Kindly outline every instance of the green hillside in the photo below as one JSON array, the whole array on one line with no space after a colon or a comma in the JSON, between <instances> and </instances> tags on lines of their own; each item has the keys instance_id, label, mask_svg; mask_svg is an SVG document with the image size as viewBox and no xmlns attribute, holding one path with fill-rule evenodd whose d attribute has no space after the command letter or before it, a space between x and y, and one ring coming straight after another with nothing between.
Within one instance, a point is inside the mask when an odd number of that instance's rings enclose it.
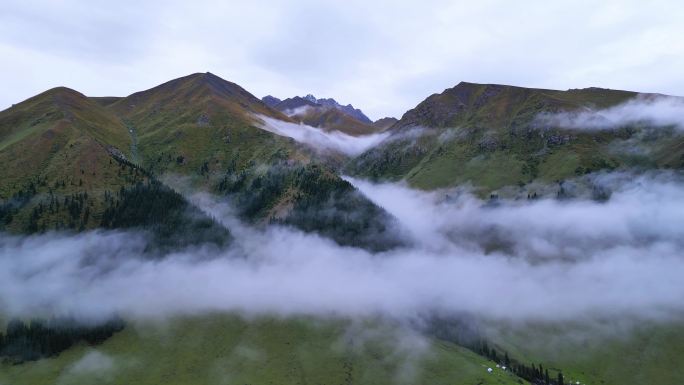
<instances>
[{"instance_id":1,"label":"green hillside","mask_svg":"<svg viewBox=\"0 0 684 385\"><path fill-rule=\"evenodd\" d=\"M130 155L130 138L125 128L116 117L78 92L65 88L55 88L16 105L0 113L0 162L4 165L0 170L0 196L2 220L0 226L15 232L35 231L39 229L71 228L78 227L90 228L98 226L97 216L104 210L104 194L146 179L145 175L126 164L125 159ZM68 209L72 201L79 201L79 213ZM90 214L85 219L83 206L87 207ZM38 214L40 220L30 219Z\"/></svg>"},{"instance_id":2,"label":"green hillside","mask_svg":"<svg viewBox=\"0 0 684 385\"><path fill-rule=\"evenodd\" d=\"M573 325L539 324L526 326L514 325L497 329L497 333L492 333L491 339L497 342L497 346L529 361L539 363L549 368L562 367L566 378L586 384L679 384L684 382L684 369L678 364L684 357L684 324L663 321L661 322L644 322L638 325L604 324L599 329Z\"/></svg>"},{"instance_id":3,"label":"green hillside","mask_svg":"<svg viewBox=\"0 0 684 385\"><path fill-rule=\"evenodd\" d=\"M178 234L193 234L197 239L186 239L190 244L205 240L223 245L228 239L228 233L210 219L200 215L199 210L190 208L185 199L169 188L161 187L148 172L131 162L134 148L130 132L117 116L94 101L75 91L61 87L50 90L0 112L0 161L4 166L0 172L0 229L16 233L31 233L58 230L80 231L99 227L116 228L138 227L151 231L157 244L172 244L180 246ZM157 210L155 204L164 204Z\"/></svg>"},{"instance_id":4,"label":"green hillside","mask_svg":"<svg viewBox=\"0 0 684 385\"><path fill-rule=\"evenodd\" d=\"M291 141L255 127L257 123L253 114L258 114L288 120L285 116L263 104L260 100L238 86L209 73L200 73L173 80L148 90L135 93L106 107L120 118L137 138L138 161L145 169L158 174L169 172L191 175L222 173L230 167L238 171L252 164L272 162L276 159L307 159L309 155L293 146Z\"/></svg>"},{"instance_id":5,"label":"green hillside","mask_svg":"<svg viewBox=\"0 0 684 385\"><path fill-rule=\"evenodd\" d=\"M90 383L113 384L128 383L141 385L154 384L423 384L519 384L518 378L499 369L490 374L486 369L494 364L465 349L449 343L412 337L403 330L374 321L356 325L348 321L318 320L306 318L272 319L264 318L246 320L230 315L199 316L155 323L132 323L99 346L91 347L83 345L69 350L54 358L16 365L0 364L0 383L23 384L79 384Z\"/></svg>"},{"instance_id":6,"label":"green hillside","mask_svg":"<svg viewBox=\"0 0 684 385\"><path fill-rule=\"evenodd\" d=\"M460 83L456 86L431 96L403 116L390 130L394 135L385 145L371 149L350 162L347 172L379 180L406 180L415 187L431 189L466 183L471 183L485 193L504 186L522 185L535 180L552 182L596 171L621 167L676 168L684 166L684 138L673 130L663 129L653 132L645 127L633 126L601 131L573 130L540 124L534 119L541 113L577 110L583 108L605 108L622 103L635 97L637 93L595 88L561 91L486 84Z\"/></svg>"}]
</instances>

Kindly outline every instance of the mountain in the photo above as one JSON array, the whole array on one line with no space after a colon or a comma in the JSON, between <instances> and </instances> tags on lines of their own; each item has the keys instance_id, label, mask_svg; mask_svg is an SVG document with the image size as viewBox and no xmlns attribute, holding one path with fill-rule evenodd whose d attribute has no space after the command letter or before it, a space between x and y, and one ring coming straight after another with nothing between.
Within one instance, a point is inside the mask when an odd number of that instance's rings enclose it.
<instances>
[{"instance_id":1,"label":"mountain","mask_svg":"<svg viewBox=\"0 0 684 385\"><path fill-rule=\"evenodd\" d=\"M210 73L200 73L173 80L148 90L136 93L124 98L108 107L127 124L136 144L136 150L131 154L145 169L157 174L177 174L189 177L191 182L216 193L230 196L243 219L258 222L277 222L326 235L341 243L381 249L395 243L385 228L387 215L355 190L349 183L343 180L312 150L293 141L260 128L259 116L288 121L293 119L267 105L239 86ZM369 226L385 236L373 237L360 233L360 228ZM356 219L341 221L342 216Z\"/></svg>"},{"instance_id":2,"label":"mountain","mask_svg":"<svg viewBox=\"0 0 684 385\"><path fill-rule=\"evenodd\" d=\"M561 112L608 108L647 95L626 91L592 88L563 91L527 88L493 84L479 84L463 82L439 94L432 95L406 113L389 130L392 134L386 145L370 149L348 164L347 172L372 178L394 180L405 179L414 186L430 189L471 182L479 192L486 194L506 186L523 186L533 181L552 183L594 171L627 167L681 167L684 163L684 141L673 129L654 131L638 125L605 130L571 129L540 123L539 116Z\"/></svg>"},{"instance_id":3,"label":"mountain","mask_svg":"<svg viewBox=\"0 0 684 385\"><path fill-rule=\"evenodd\" d=\"M345 106L338 103L335 99L329 98L321 98L319 99L310 94L304 97L304 98L316 104L337 109L363 123L367 124L371 124L373 122L359 109L354 108L351 104Z\"/></svg>"},{"instance_id":4,"label":"mountain","mask_svg":"<svg viewBox=\"0 0 684 385\"><path fill-rule=\"evenodd\" d=\"M342 106L333 99L318 99L310 94L303 97L298 96L280 101L276 103L274 102L279 99L268 96L261 99L266 103L271 103L273 108L284 113L294 120L315 127L320 128L326 131L339 131L349 135L356 136L366 135L377 131L370 120L359 110L350 105Z\"/></svg>"},{"instance_id":5,"label":"mountain","mask_svg":"<svg viewBox=\"0 0 684 385\"><path fill-rule=\"evenodd\" d=\"M180 245L182 234L192 234L194 239L187 239L188 243L210 243L223 244L230 239L227 231L189 205L182 197L173 191L157 184L147 171L130 162L135 147L128 130L119 118L96 102L71 89L60 87L45 92L16 105L0 113L0 160L4 166L0 171L0 177L3 181L0 192L0 228L17 233L30 233L54 230L83 230L100 227L117 228L139 227L151 232L153 244L162 245ZM147 204L141 204L143 198Z\"/></svg>"},{"instance_id":6,"label":"mountain","mask_svg":"<svg viewBox=\"0 0 684 385\"><path fill-rule=\"evenodd\" d=\"M319 105L315 102L305 98L297 96L286 99L278 102L272 107L275 109L289 115L290 114L296 112L294 111L303 107L319 107Z\"/></svg>"},{"instance_id":7,"label":"mountain","mask_svg":"<svg viewBox=\"0 0 684 385\"><path fill-rule=\"evenodd\" d=\"M273 107L282 101L281 99L274 97L270 95L268 95L264 97L263 96L262 100L264 103L270 107Z\"/></svg>"},{"instance_id":8,"label":"mountain","mask_svg":"<svg viewBox=\"0 0 684 385\"><path fill-rule=\"evenodd\" d=\"M111 104L107 108L122 119L128 127L138 148L132 154L133 158L145 168L156 173L171 172L187 173L204 167L210 172L234 162L239 170L251 161L256 162L266 160L283 147L289 147L286 140L254 127L258 122L256 115L260 115L288 121L286 116L268 106L239 86L210 73L197 73L167 82L151 89L135 93Z\"/></svg>"},{"instance_id":9,"label":"mountain","mask_svg":"<svg viewBox=\"0 0 684 385\"><path fill-rule=\"evenodd\" d=\"M135 183L141 176L127 173L122 175L118 162L112 162L112 158L124 159L130 155L130 140L125 127L118 119L102 107L76 91L63 87L58 87L40 94L0 112L0 161L4 165L0 170L0 191L2 224L15 231L35 231L39 228L53 229L75 225L76 219L52 205L44 220L38 221L34 212L39 203L37 197L48 193L51 202L64 196L72 196L88 190L92 193L101 193L105 190L117 191L119 187ZM95 217L90 215L82 224L87 227L95 224ZM102 206L94 205L93 211L101 210Z\"/></svg>"},{"instance_id":10,"label":"mountain","mask_svg":"<svg viewBox=\"0 0 684 385\"><path fill-rule=\"evenodd\" d=\"M215 240L217 244L225 244L215 223L203 214L191 215L197 222L183 217L182 213L198 212L184 198L160 181L159 177L173 186L179 175L193 187L228 196L235 203L237 212L244 220L259 223L277 222L327 236L340 243L380 250L398 243L385 227L391 220L387 214L359 193L310 148L260 128L262 116L290 122L289 117L268 106L241 87L210 73L197 73L124 97L89 98L75 91L64 88L54 89L0 112L0 159L8 166L0 174L4 181L0 194L0 224L13 232L37 232L64 228L75 229L139 227L152 231L156 245L177 245L170 240L185 239L177 233L182 232L196 241ZM375 229L372 236L361 230Z\"/></svg>"},{"instance_id":11,"label":"mountain","mask_svg":"<svg viewBox=\"0 0 684 385\"><path fill-rule=\"evenodd\" d=\"M372 123L373 127L380 131L384 131L388 129L398 122L398 119L397 119L393 117L387 117L379 119Z\"/></svg>"},{"instance_id":12,"label":"mountain","mask_svg":"<svg viewBox=\"0 0 684 385\"><path fill-rule=\"evenodd\" d=\"M334 108L315 106L310 107L305 106L294 110L289 110L288 116L292 119L313 127L317 127L329 132L334 131L342 132L349 135L356 136L368 135L376 131L373 126L363 123L341 111Z\"/></svg>"}]
</instances>

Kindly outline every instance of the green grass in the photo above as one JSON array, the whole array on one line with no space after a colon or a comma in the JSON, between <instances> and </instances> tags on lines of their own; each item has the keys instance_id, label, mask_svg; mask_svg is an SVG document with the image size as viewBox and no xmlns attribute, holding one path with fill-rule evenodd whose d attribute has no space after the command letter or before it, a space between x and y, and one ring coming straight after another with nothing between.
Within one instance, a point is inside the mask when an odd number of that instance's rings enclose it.
<instances>
[{"instance_id":1,"label":"green grass","mask_svg":"<svg viewBox=\"0 0 684 385\"><path fill-rule=\"evenodd\" d=\"M522 357L529 362L541 363L548 368L561 368L566 378L586 384L606 384L637 385L644 384L675 385L684 383L684 369L681 364L684 359L684 324L664 322L643 322L637 325L628 326L618 323L604 324L597 328L589 328L581 325L567 325L549 324L507 327L492 336L500 346L518 358Z\"/></svg>"},{"instance_id":2,"label":"green grass","mask_svg":"<svg viewBox=\"0 0 684 385\"><path fill-rule=\"evenodd\" d=\"M429 161L423 162L406 178L411 185L424 189L431 189L452 186L456 184L462 184L471 183L476 186L487 191L492 191L507 185L513 185L524 178L520 171L522 163L508 154L500 152L486 153L468 159L457 155L432 157Z\"/></svg>"},{"instance_id":3,"label":"green grass","mask_svg":"<svg viewBox=\"0 0 684 385\"><path fill-rule=\"evenodd\" d=\"M20 384L81 384L92 383L115 384L349 384L517 384L517 378L498 369L490 375L485 369L493 364L467 350L451 344L413 337L398 327L371 321L360 323L338 320L318 320L307 318L258 318L247 321L232 315L212 315L203 317L180 318L159 323L131 323L124 330L97 347L77 346L54 358L11 366L4 364L0 367L0 383ZM93 369L85 370L88 362Z\"/></svg>"}]
</instances>

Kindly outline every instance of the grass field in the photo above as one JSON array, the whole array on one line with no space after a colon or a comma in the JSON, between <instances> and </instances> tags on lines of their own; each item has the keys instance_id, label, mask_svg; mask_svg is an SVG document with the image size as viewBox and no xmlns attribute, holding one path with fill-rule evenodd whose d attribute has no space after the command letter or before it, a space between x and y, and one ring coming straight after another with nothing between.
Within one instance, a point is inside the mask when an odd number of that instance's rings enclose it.
<instances>
[{"instance_id":1,"label":"grass field","mask_svg":"<svg viewBox=\"0 0 684 385\"><path fill-rule=\"evenodd\" d=\"M54 358L11 366L7 364L0 365L0 383L17 385L26 384L201 384L498 384L518 384L518 378L497 368L493 364L465 349L449 343L420 338L397 327L376 322L354 323L350 321L297 318L284 319L264 318L245 320L233 315L210 315L198 317L180 318L162 322L130 323L124 330L97 347L82 346L74 347ZM492 374L487 372L488 367L495 368Z\"/></svg>"},{"instance_id":2,"label":"grass field","mask_svg":"<svg viewBox=\"0 0 684 385\"><path fill-rule=\"evenodd\" d=\"M530 362L540 363L548 368L561 368L567 380L579 381L583 384L606 384L637 385L642 384L675 385L684 383L684 367L680 364L684 359L684 324L672 322L641 322L637 324L627 320L621 321L614 320L590 327L582 324L569 325L541 324L500 328L492 337L500 347L509 351L514 357L521 357Z\"/></svg>"}]
</instances>

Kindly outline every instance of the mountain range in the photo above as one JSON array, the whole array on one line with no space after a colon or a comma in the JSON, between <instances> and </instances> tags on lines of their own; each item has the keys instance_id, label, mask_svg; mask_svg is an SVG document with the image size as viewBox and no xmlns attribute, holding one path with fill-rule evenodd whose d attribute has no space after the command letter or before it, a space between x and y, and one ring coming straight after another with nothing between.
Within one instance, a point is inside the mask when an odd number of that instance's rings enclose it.
<instances>
[{"instance_id":1,"label":"mountain range","mask_svg":"<svg viewBox=\"0 0 684 385\"><path fill-rule=\"evenodd\" d=\"M552 184L596 171L624 168L681 168L684 164L684 142L675 127L653 131L647 122L638 122L601 130L567 128L548 123L540 124L540 115L604 109L658 95L594 88L561 91L463 82L438 94L431 95L397 120L389 117L372 122L358 108L310 95L281 100L271 96L258 99L243 88L210 73L197 73L124 97L89 97L65 87L51 89L0 112L0 159L6 167L0 170L3 228L19 232L66 228L99 228L113 193L168 175L187 176L193 185L234 197L244 217L254 221L282 221L312 230L327 232L341 242L351 242L357 225L383 227L377 219L383 211L358 195L339 173L380 180L403 180L424 190L469 184L479 193L531 194L538 183ZM358 156L329 156L308 145L260 128L264 117L286 123L301 123L328 133L337 132L361 139L367 135L381 132L388 137ZM340 218L303 218L316 215L325 203L348 211L360 208L369 214L344 230L333 224ZM53 202L88 194L79 213L68 214L64 205ZM312 181L330 188L313 188L307 184Z\"/></svg>"},{"instance_id":2,"label":"mountain range","mask_svg":"<svg viewBox=\"0 0 684 385\"><path fill-rule=\"evenodd\" d=\"M152 236L146 254L153 261L167 251L188 246L223 247L239 237L187 198L199 190L229 201L239 219L258 229L272 223L292 227L345 247L360 247L377 255L406 246L391 214L362 194L349 181L350 176L379 182L398 181L449 199L452 189L465 188L483 198L483 205L495 205L498 197L572 199L569 183L595 174L615 171L680 170L684 167L684 139L678 121L652 119L648 113L663 103L681 105L683 98L599 88L555 90L463 82L425 99L397 119L389 117L372 122L359 108L311 95L283 99L269 96L259 99L238 85L210 73L194 73L124 97L90 97L65 87L53 88L0 112L0 230L12 234L33 234L60 231L76 233L94 229L138 229ZM109 340L103 349L112 354L127 354L134 348L160 371L155 374L143 365L130 365L131 379L145 382L159 373L177 373L171 382L182 383L196 379L198 364L209 374L217 367L213 357L221 356L236 339L269 352L267 370L236 354L230 360L245 381L300 383L304 371L322 382L351 383L353 368L367 370L366 383L391 383L389 373L402 363L381 338L370 335L371 343L362 349L346 345L345 356L327 346L343 346L344 337L354 326L320 321L258 319L245 321L230 316L214 315L174 322L174 340L155 335L143 337L129 326ZM547 355L521 335L502 336L492 346L451 333L448 321L420 320L421 327L431 330L428 344L438 352L425 363L424 382L451 383L455 375L474 383L543 383L541 360L559 362L575 376L620 379L614 383L645 383L643 379L666 378L684 338L681 325L651 327L650 331L607 343L591 339L570 341L572 354ZM54 367L69 366L74 354L91 348L79 345L32 371L0 362L13 379L47 379ZM494 361L509 360L509 352L517 357L515 373L499 370L490 376L483 370ZM649 351L626 365L622 352L647 346ZM361 153L338 151L339 147L360 145ZM276 133L266 127L274 122L290 130ZM540 328L534 332L545 338L556 330ZM613 119L616 110L634 120ZM486 251L494 253L508 246L496 244ZM562 373L560 367L549 367L554 375ZM606 199L597 190L593 199Z\"/></svg>"}]
</instances>

